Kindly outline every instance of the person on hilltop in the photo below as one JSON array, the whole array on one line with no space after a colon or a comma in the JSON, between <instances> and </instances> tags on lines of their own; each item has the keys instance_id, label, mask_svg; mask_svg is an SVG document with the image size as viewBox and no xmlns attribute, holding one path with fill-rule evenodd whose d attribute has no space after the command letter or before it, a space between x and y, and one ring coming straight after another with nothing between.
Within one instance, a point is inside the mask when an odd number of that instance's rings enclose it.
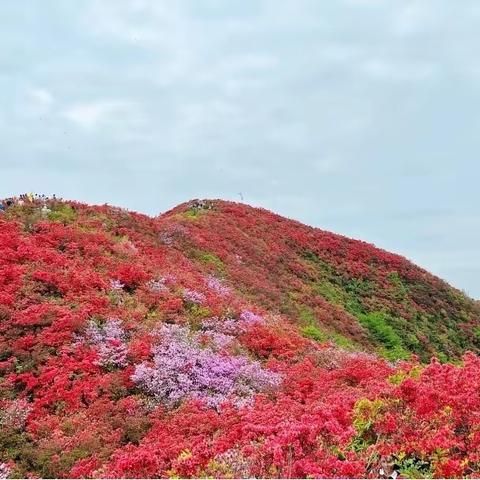
<instances>
[{"instance_id":1,"label":"person on hilltop","mask_svg":"<svg viewBox=\"0 0 480 480\"><path fill-rule=\"evenodd\" d=\"M47 206L45 203L41 209L41 214L43 218L47 218L49 213L52 211L47 207Z\"/></svg>"}]
</instances>

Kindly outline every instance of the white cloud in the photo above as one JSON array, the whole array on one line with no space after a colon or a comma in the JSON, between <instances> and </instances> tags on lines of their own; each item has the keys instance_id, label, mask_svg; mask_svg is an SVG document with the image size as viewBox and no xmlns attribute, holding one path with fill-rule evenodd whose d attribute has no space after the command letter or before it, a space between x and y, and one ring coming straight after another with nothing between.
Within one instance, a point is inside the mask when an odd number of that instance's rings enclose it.
<instances>
[{"instance_id":1,"label":"white cloud","mask_svg":"<svg viewBox=\"0 0 480 480\"><path fill-rule=\"evenodd\" d=\"M339 173L344 171L344 166L342 162L339 158L331 157L326 157L324 158L317 158L312 161L312 166L315 172L322 174L326 174Z\"/></svg>"},{"instance_id":2,"label":"white cloud","mask_svg":"<svg viewBox=\"0 0 480 480\"><path fill-rule=\"evenodd\" d=\"M112 0L104 0L100 2L92 2L84 15L84 24L87 29L100 35L106 35L142 46L169 46L178 37L185 33L185 17L181 13L180 4L171 3L134 0L119 2Z\"/></svg>"},{"instance_id":3,"label":"white cloud","mask_svg":"<svg viewBox=\"0 0 480 480\"><path fill-rule=\"evenodd\" d=\"M43 107L48 108L53 104L54 100L53 96L50 91L46 89L37 87L34 87L27 90L27 95L31 101L39 106Z\"/></svg>"},{"instance_id":4,"label":"white cloud","mask_svg":"<svg viewBox=\"0 0 480 480\"><path fill-rule=\"evenodd\" d=\"M397 61L389 59L373 58L364 62L361 66L363 73L373 79L397 81L416 81L428 79L434 74L435 66L429 62Z\"/></svg>"},{"instance_id":5,"label":"white cloud","mask_svg":"<svg viewBox=\"0 0 480 480\"><path fill-rule=\"evenodd\" d=\"M255 53L243 54L245 55L234 56L223 61L221 67L229 71L238 72L238 71L245 72L251 72L259 70L270 70L278 66L279 62L278 58L270 54Z\"/></svg>"},{"instance_id":6,"label":"white cloud","mask_svg":"<svg viewBox=\"0 0 480 480\"><path fill-rule=\"evenodd\" d=\"M102 100L94 102L73 104L63 112L63 116L84 129L90 129L94 128L100 124L116 119L119 116L126 116L130 114L135 107L134 103L122 100Z\"/></svg>"},{"instance_id":7,"label":"white cloud","mask_svg":"<svg viewBox=\"0 0 480 480\"><path fill-rule=\"evenodd\" d=\"M394 10L392 30L399 35L407 35L412 34L429 29L437 23L438 16L438 12L430 2L420 2L405 2L399 10Z\"/></svg>"},{"instance_id":8,"label":"white cloud","mask_svg":"<svg viewBox=\"0 0 480 480\"><path fill-rule=\"evenodd\" d=\"M383 2L383 0L345 0L346 5L350 5L362 7L372 7L381 6Z\"/></svg>"}]
</instances>

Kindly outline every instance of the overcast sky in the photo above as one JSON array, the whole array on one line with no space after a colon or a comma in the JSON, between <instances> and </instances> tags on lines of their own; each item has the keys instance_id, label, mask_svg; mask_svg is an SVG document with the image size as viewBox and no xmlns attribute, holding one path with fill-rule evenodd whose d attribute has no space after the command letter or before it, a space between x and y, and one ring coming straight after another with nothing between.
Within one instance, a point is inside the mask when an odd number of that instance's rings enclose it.
<instances>
[{"instance_id":1,"label":"overcast sky","mask_svg":"<svg viewBox=\"0 0 480 480\"><path fill-rule=\"evenodd\" d=\"M480 216L479 212L480 82L480 2L464 0L379 1L371 0L168 0L133 1L121 0L4 0L0 4L0 197L31 191L94 203L108 203L155 215L191 198L220 198L247 202L319 227L364 240L402 254L480 299Z\"/></svg>"}]
</instances>

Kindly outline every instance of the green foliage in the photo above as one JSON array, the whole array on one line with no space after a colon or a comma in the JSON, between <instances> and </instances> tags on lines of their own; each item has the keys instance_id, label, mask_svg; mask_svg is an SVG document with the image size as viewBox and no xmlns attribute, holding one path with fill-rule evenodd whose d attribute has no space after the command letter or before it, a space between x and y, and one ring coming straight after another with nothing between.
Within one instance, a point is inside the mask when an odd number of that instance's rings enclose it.
<instances>
[{"instance_id":1,"label":"green foliage","mask_svg":"<svg viewBox=\"0 0 480 480\"><path fill-rule=\"evenodd\" d=\"M358 278L354 278L344 282L344 287L346 291L351 295L356 297L367 296L371 295L375 290L375 286L374 282L364 279Z\"/></svg>"},{"instance_id":2,"label":"green foliage","mask_svg":"<svg viewBox=\"0 0 480 480\"><path fill-rule=\"evenodd\" d=\"M198 220L205 215L205 214L210 211L207 209L195 208L191 208L180 214L178 216L188 220L194 221Z\"/></svg>"},{"instance_id":3,"label":"green foliage","mask_svg":"<svg viewBox=\"0 0 480 480\"><path fill-rule=\"evenodd\" d=\"M345 304L347 297L341 287L331 282L326 280L315 282L312 286L314 292L318 294L324 298L328 301L337 305L341 305Z\"/></svg>"},{"instance_id":4,"label":"green foliage","mask_svg":"<svg viewBox=\"0 0 480 480\"><path fill-rule=\"evenodd\" d=\"M203 319L207 318L211 316L211 312L208 307L207 307L193 303L188 303L186 306L189 316L190 321L195 323L195 320Z\"/></svg>"},{"instance_id":5,"label":"green foliage","mask_svg":"<svg viewBox=\"0 0 480 480\"><path fill-rule=\"evenodd\" d=\"M110 232L114 230L118 227L118 223L116 219L109 215L99 212L92 212L89 216L90 220L98 222L102 225L105 232ZM98 229L93 225L86 225L82 224L77 227L85 231L94 232ZM116 237L112 234L112 238Z\"/></svg>"},{"instance_id":6,"label":"green foliage","mask_svg":"<svg viewBox=\"0 0 480 480\"><path fill-rule=\"evenodd\" d=\"M384 356L392 360L399 359L405 359L409 357L409 352L405 350L402 339L392 327L389 323L389 316L383 312L374 312L366 314L359 314L357 317L362 325L367 328L371 337L382 345L381 352Z\"/></svg>"},{"instance_id":7,"label":"green foliage","mask_svg":"<svg viewBox=\"0 0 480 480\"><path fill-rule=\"evenodd\" d=\"M22 223L25 231L29 233L33 231L36 223L43 219L39 207L30 204L26 205L18 205L18 204L9 208L5 213L5 218L11 220L16 220Z\"/></svg>"},{"instance_id":8,"label":"green foliage","mask_svg":"<svg viewBox=\"0 0 480 480\"><path fill-rule=\"evenodd\" d=\"M65 225L69 224L75 221L77 215L74 209L70 205L66 204L57 204L59 205L52 206L51 210L48 214L48 219L52 221L63 223Z\"/></svg>"},{"instance_id":9,"label":"green foliage","mask_svg":"<svg viewBox=\"0 0 480 480\"><path fill-rule=\"evenodd\" d=\"M480 326L476 327L474 327L473 330L474 336L475 334L476 339L480 340Z\"/></svg>"},{"instance_id":10,"label":"green foliage","mask_svg":"<svg viewBox=\"0 0 480 480\"><path fill-rule=\"evenodd\" d=\"M326 342L328 339L327 335L314 325L309 325L302 328L301 332L304 337L310 338L316 341L321 342Z\"/></svg>"},{"instance_id":11,"label":"green foliage","mask_svg":"<svg viewBox=\"0 0 480 480\"><path fill-rule=\"evenodd\" d=\"M374 424L379 419L384 407L384 402L380 399L370 400L366 398L361 398L354 404L352 419L352 424L356 431L356 435L352 439L350 446L351 449L358 452L364 450L377 441L377 435L374 430Z\"/></svg>"},{"instance_id":12,"label":"green foliage","mask_svg":"<svg viewBox=\"0 0 480 480\"><path fill-rule=\"evenodd\" d=\"M421 367L419 366L414 366L409 372L401 371L401 370L396 373L388 378L389 383L393 385L400 385L404 380L408 378L415 379L419 379L421 375L422 371Z\"/></svg>"},{"instance_id":13,"label":"green foliage","mask_svg":"<svg viewBox=\"0 0 480 480\"><path fill-rule=\"evenodd\" d=\"M383 401L380 399L370 400L366 398L362 398L356 402L353 411L353 425L358 434L362 435L371 428L377 419L384 405Z\"/></svg>"},{"instance_id":14,"label":"green foliage","mask_svg":"<svg viewBox=\"0 0 480 480\"><path fill-rule=\"evenodd\" d=\"M28 453L34 450L33 444L29 435L25 432L10 428L4 428L3 425L0 429L0 451L5 457L13 460L16 464L12 479L13 478L24 478L26 477L25 473L32 467Z\"/></svg>"},{"instance_id":15,"label":"green foliage","mask_svg":"<svg viewBox=\"0 0 480 480\"><path fill-rule=\"evenodd\" d=\"M353 350L359 346L355 344L356 343L339 333L334 332L330 334L329 333L329 338L338 346L346 350Z\"/></svg>"},{"instance_id":16,"label":"green foliage","mask_svg":"<svg viewBox=\"0 0 480 480\"><path fill-rule=\"evenodd\" d=\"M124 423L124 429L122 433L122 443L127 444L131 443L132 444L138 445L140 441L148 431L151 426L151 421L147 418L136 418Z\"/></svg>"},{"instance_id":17,"label":"green foliage","mask_svg":"<svg viewBox=\"0 0 480 480\"><path fill-rule=\"evenodd\" d=\"M418 339L415 334L411 333L406 333L403 338L404 340L405 345L411 350L416 351L421 348L421 345Z\"/></svg>"},{"instance_id":18,"label":"green foliage","mask_svg":"<svg viewBox=\"0 0 480 480\"><path fill-rule=\"evenodd\" d=\"M302 322L308 324L301 328L300 332L304 337L312 339L319 342L325 342L330 341L334 343L338 346L345 349L351 349L355 347L354 343L346 337L339 333L325 331L321 329L316 325L317 321L313 310L304 305L298 306L297 304L297 310Z\"/></svg>"},{"instance_id":19,"label":"green foliage","mask_svg":"<svg viewBox=\"0 0 480 480\"><path fill-rule=\"evenodd\" d=\"M442 363L447 363L449 360L448 356L443 352L442 351L438 351L436 355L438 360Z\"/></svg>"},{"instance_id":20,"label":"green foliage","mask_svg":"<svg viewBox=\"0 0 480 480\"><path fill-rule=\"evenodd\" d=\"M392 297L397 300L401 300L405 299L408 294L409 290L397 272L393 271L388 274L387 278L392 285L390 291Z\"/></svg>"},{"instance_id":21,"label":"green foliage","mask_svg":"<svg viewBox=\"0 0 480 480\"><path fill-rule=\"evenodd\" d=\"M202 263L209 266L214 267L218 271L223 272L225 268L223 261L219 257L214 254L210 252L204 251L197 251L194 256Z\"/></svg>"},{"instance_id":22,"label":"green foliage","mask_svg":"<svg viewBox=\"0 0 480 480\"><path fill-rule=\"evenodd\" d=\"M403 452L393 455L393 460L398 467L398 470L402 478L416 479L427 478L432 478L434 473L433 466L427 461L425 461L415 455L411 456Z\"/></svg>"},{"instance_id":23,"label":"green foliage","mask_svg":"<svg viewBox=\"0 0 480 480\"><path fill-rule=\"evenodd\" d=\"M341 306L350 313L354 315L365 312L365 308L362 303L362 297L367 297L375 291L375 286L374 282L363 279L352 279L342 277L332 266L319 258L316 254L309 252L303 256L309 264L313 265L318 273L318 278L310 282L311 287L313 292L321 296L331 303Z\"/></svg>"},{"instance_id":24,"label":"green foliage","mask_svg":"<svg viewBox=\"0 0 480 480\"><path fill-rule=\"evenodd\" d=\"M396 270L386 273L386 283L381 288L373 278L355 277L346 275L312 251L305 251L300 254L306 266L307 285L311 288L312 295L319 295L329 302L343 309L357 318L368 330L371 338L375 341L381 354L392 360L408 357L410 353L416 353L423 361L428 361L433 352L443 362L472 346L472 339L465 330L457 328L459 323L469 322L469 316L466 312L468 300L460 291L439 286L449 303L456 306L457 310L453 316L451 310L441 308L432 312L419 312L418 305L431 304L431 286L419 281L408 281ZM480 328L473 332L475 336L475 344L480 344ZM425 338L431 348L427 350L420 341L421 337ZM380 289L382 300L378 299Z\"/></svg>"},{"instance_id":25,"label":"green foliage","mask_svg":"<svg viewBox=\"0 0 480 480\"><path fill-rule=\"evenodd\" d=\"M307 324L315 324L317 320L315 315L312 309L309 307L305 305L297 305L298 313L299 316L302 321L302 323Z\"/></svg>"},{"instance_id":26,"label":"green foliage","mask_svg":"<svg viewBox=\"0 0 480 480\"><path fill-rule=\"evenodd\" d=\"M124 296L123 292L121 292L114 290L110 290L107 295L111 304L116 306L121 305L124 301Z\"/></svg>"},{"instance_id":27,"label":"green foliage","mask_svg":"<svg viewBox=\"0 0 480 480\"><path fill-rule=\"evenodd\" d=\"M200 210L192 209L190 209L181 214L182 217L189 220L197 220L204 212Z\"/></svg>"}]
</instances>

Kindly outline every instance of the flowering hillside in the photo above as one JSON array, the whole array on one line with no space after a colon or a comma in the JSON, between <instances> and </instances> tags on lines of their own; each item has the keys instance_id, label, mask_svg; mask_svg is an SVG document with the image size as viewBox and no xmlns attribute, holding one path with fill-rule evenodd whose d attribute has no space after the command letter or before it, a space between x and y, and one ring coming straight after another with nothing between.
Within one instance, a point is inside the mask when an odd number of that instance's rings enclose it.
<instances>
[{"instance_id":1,"label":"flowering hillside","mask_svg":"<svg viewBox=\"0 0 480 480\"><path fill-rule=\"evenodd\" d=\"M154 219L108 206L96 207L53 199L31 198L10 202L0 216L0 478L21 477L313 477L480 477L480 304L401 257L363 243L306 226L262 210L223 201L192 201Z\"/></svg>"}]
</instances>

